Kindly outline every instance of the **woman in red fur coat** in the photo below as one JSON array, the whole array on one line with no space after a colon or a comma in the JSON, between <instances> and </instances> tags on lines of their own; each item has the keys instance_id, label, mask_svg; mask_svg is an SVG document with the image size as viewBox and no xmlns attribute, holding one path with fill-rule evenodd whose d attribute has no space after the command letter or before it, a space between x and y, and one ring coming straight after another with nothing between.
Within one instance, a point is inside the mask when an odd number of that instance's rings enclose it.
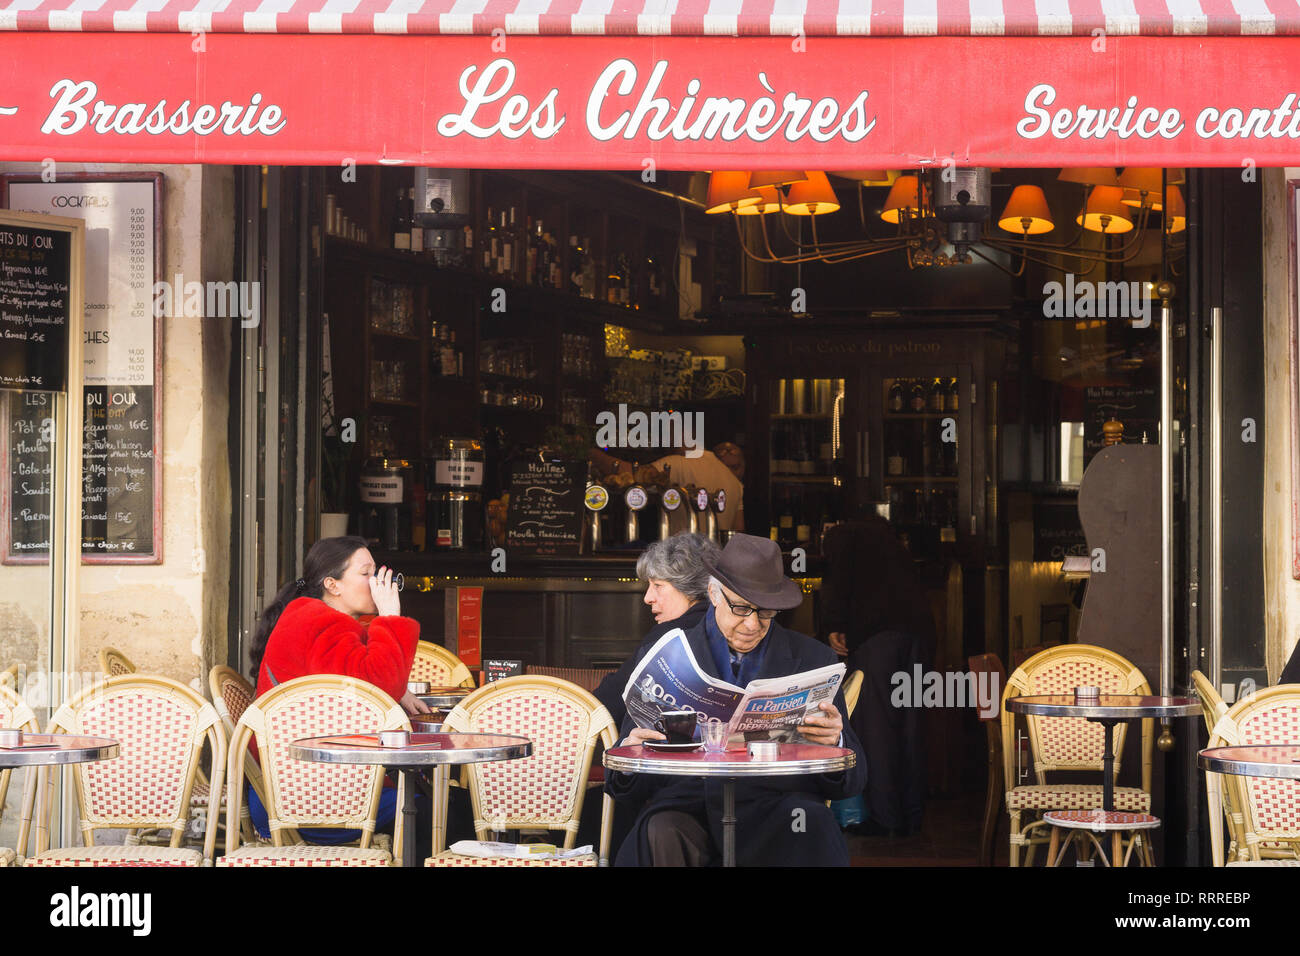
<instances>
[{"instance_id":1,"label":"woman in red fur coat","mask_svg":"<svg viewBox=\"0 0 1300 956\"><path fill-rule=\"evenodd\" d=\"M428 712L428 708L406 689L419 637L419 623L401 615L398 592L392 583L393 570L377 567L362 537L339 537L317 540L305 559L303 577L282 587L260 618L251 650L259 697L281 683L312 674L337 674L366 680L397 700L408 713ZM303 830L303 837L314 843L350 842L356 835L348 830ZM378 830L391 823L395 803L393 791L385 790L377 820ZM259 833L267 830L265 810L249 787L249 809Z\"/></svg>"}]
</instances>

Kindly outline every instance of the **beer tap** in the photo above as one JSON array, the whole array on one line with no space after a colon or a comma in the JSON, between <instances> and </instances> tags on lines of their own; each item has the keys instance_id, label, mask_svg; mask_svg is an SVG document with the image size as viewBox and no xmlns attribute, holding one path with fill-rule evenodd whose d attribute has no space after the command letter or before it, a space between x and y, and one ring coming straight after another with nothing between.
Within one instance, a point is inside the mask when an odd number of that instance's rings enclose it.
<instances>
[{"instance_id":1,"label":"beer tap","mask_svg":"<svg viewBox=\"0 0 1300 956\"><path fill-rule=\"evenodd\" d=\"M681 490L673 485L664 489L660 501L658 531L658 540L665 540L673 534L670 525L673 513L679 510L683 502L683 494Z\"/></svg>"},{"instance_id":2,"label":"beer tap","mask_svg":"<svg viewBox=\"0 0 1300 956\"><path fill-rule=\"evenodd\" d=\"M690 507L691 531L705 535L716 540L716 513L710 508L710 496L707 489L691 487L689 501Z\"/></svg>"},{"instance_id":3,"label":"beer tap","mask_svg":"<svg viewBox=\"0 0 1300 956\"><path fill-rule=\"evenodd\" d=\"M720 545L725 545L726 541L730 536L730 532L721 527L720 515L727 509L727 496L725 490L719 488L709 500L709 517L713 524L712 538Z\"/></svg>"},{"instance_id":4,"label":"beer tap","mask_svg":"<svg viewBox=\"0 0 1300 956\"><path fill-rule=\"evenodd\" d=\"M593 554L602 548L602 513L609 501L609 492L602 484L592 482L587 485L584 494L584 505L586 509L585 517L588 530L584 535L584 551L589 554Z\"/></svg>"},{"instance_id":5,"label":"beer tap","mask_svg":"<svg viewBox=\"0 0 1300 956\"><path fill-rule=\"evenodd\" d=\"M624 495L624 502L626 507L625 538L625 543L632 543L638 541L641 537L639 528L640 512L645 508L648 501L648 496L644 487L639 484L634 484L627 489Z\"/></svg>"}]
</instances>

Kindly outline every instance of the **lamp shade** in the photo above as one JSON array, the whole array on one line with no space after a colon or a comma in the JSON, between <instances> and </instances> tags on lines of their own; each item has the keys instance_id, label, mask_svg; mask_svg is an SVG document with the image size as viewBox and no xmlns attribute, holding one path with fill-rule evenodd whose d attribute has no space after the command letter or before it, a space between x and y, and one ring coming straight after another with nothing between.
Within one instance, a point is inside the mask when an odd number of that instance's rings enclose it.
<instances>
[{"instance_id":1,"label":"lamp shade","mask_svg":"<svg viewBox=\"0 0 1300 956\"><path fill-rule=\"evenodd\" d=\"M915 215L919 210L919 179L915 174L900 175L892 186L880 215L884 221L898 225L903 212Z\"/></svg>"},{"instance_id":2,"label":"lamp shade","mask_svg":"<svg viewBox=\"0 0 1300 956\"><path fill-rule=\"evenodd\" d=\"M758 202L737 207L735 213L740 216L763 215L778 211L781 205L776 186L760 187L756 191L760 197Z\"/></svg>"},{"instance_id":3,"label":"lamp shade","mask_svg":"<svg viewBox=\"0 0 1300 956\"><path fill-rule=\"evenodd\" d=\"M858 181L868 186L879 186L892 185L899 175L896 171L881 169L870 169L868 170L829 170L829 174L838 177Z\"/></svg>"},{"instance_id":4,"label":"lamp shade","mask_svg":"<svg viewBox=\"0 0 1300 956\"><path fill-rule=\"evenodd\" d=\"M776 170L765 170L751 172L749 184L751 188L758 188L766 186L777 186L788 185L805 180L807 177L804 171Z\"/></svg>"},{"instance_id":5,"label":"lamp shade","mask_svg":"<svg viewBox=\"0 0 1300 956\"><path fill-rule=\"evenodd\" d=\"M722 213L735 210L739 206L749 205L759 202L761 197L757 191L749 188L749 173L745 171L715 171L710 174L708 185L705 212L711 214Z\"/></svg>"},{"instance_id":6,"label":"lamp shade","mask_svg":"<svg viewBox=\"0 0 1300 956\"><path fill-rule=\"evenodd\" d=\"M1084 211L1076 218L1076 222L1088 230L1108 234L1116 234L1128 232L1134 228L1129 208L1122 202L1124 189L1119 186L1105 186L1097 185L1090 191Z\"/></svg>"},{"instance_id":7,"label":"lamp shade","mask_svg":"<svg viewBox=\"0 0 1300 956\"><path fill-rule=\"evenodd\" d=\"M1186 227L1186 210L1184 200L1180 189L1176 186L1171 185L1166 188L1164 211L1167 232L1171 234L1183 231Z\"/></svg>"},{"instance_id":8,"label":"lamp shade","mask_svg":"<svg viewBox=\"0 0 1300 956\"><path fill-rule=\"evenodd\" d=\"M1058 175L1058 181L1071 182L1086 185L1101 185L1114 186L1119 184L1114 167L1080 167L1078 168L1063 168Z\"/></svg>"},{"instance_id":9,"label":"lamp shade","mask_svg":"<svg viewBox=\"0 0 1300 956\"><path fill-rule=\"evenodd\" d=\"M998 221L999 227L1008 232L1023 235L1045 234L1055 228L1042 188L1032 185L1018 185L1014 190Z\"/></svg>"},{"instance_id":10,"label":"lamp shade","mask_svg":"<svg viewBox=\"0 0 1300 956\"><path fill-rule=\"evenodd\" d=\"M834 212L840 208L840 204L825 173L820 171L806 171L807 179L791 186L783 207L785 212L793 215L810 216Z\"/></svg>"},{"instance_id":11,"label":"lamp shade","mask_svg":"<svg viewBox=\"0 0 1300 956\"><path fill-rule=\"evenodd\" d=\"M1136 208L1147 206L1156 211L1160 211L1162 207L1160 196L1162 185L1162 168L1127 167L1118 178L1118 184L1126 188L1126 193L1122 201L1127 205Z\"/></svg>"}]
</instances>

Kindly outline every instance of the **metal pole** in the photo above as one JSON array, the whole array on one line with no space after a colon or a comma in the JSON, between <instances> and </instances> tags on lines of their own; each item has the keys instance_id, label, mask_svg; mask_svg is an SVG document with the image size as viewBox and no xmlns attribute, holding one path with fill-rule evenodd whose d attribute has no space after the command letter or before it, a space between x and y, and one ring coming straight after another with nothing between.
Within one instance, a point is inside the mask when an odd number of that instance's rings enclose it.
<instances>
[{"instance_id":1,"label":"metal pole","mask_svg":"<svg viewBox=\"0 0 1300 956\"><path fill-rule=\"evenodd\" d=\"M1173 428L1172 309L1164 304L1161 311L1161 421L1160 425L1162 549L1161 562L1161 635L1160 694L1167 697L1171 692L1173 637L1173 573L1174 551L1173 528L1173 470L1175 446Z\"/></svg>"},{"instance_id":2,"label":"metal pole","mask_svg":"<svg viewBox=\"0 0 1300 956\"><path fill-rule=\"evenodd\" d=\"M1213 586L1210 625L1209 651L1207 665L1209 679L1216 689L1220 688L1223 620L1222 532L1222 452L1223 430L1222 353L1222 307L1212 307L1211 312L1210 417L1210 554Z\"/></svg>"}]
</instances>

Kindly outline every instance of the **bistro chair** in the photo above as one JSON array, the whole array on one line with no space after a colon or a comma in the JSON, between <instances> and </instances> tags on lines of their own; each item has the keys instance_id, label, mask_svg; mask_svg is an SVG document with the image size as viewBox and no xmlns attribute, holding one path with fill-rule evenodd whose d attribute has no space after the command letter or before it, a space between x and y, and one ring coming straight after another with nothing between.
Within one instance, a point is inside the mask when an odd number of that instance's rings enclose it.
<instances>
[{"instance_id":1,"label":"bistro chair","mask_svg":"<svg viewBox=\"0 0 1300 956\"><path fill-rule=\"evenodd\" d=\"M228 739L233 742L235 727L246 709L256 697L255 688L236 671L226 665L216 665L209 672L209 688L214 706L223 723ZM245 754L244 771L247 780L265 807L265 787L260 768L249 752ZM242 805L240 816L240 828L244 844L262 842L253 825L247 805ZM294 830L285 833L294 843L301 842ZM223 816L226 808L226 795L222 793L220 806ZM224 832L224 818L220 824Z\"/></svg>"},{"instance_id":2,"label":"bistro chair","mask_svg":"<svg viewBox=\"0 0 1300 956\"><path fill-rule=\"evenodd\" d=\"M1102 784L1046 783L1046 773L1057 771L1085 771L1101 776L1104 745L1104 728L1079 718L1025 717L1036 782L1018 786L1014 764L1017 753L1014 715L1005 706L1009 698L1028 695L1071 694L1076 686L1097 685L1103 695L1151 695L1150 685L1134 664L1113 651L1092 645L1068 644L1046 649L1025 661L1010 677L1002 694L1001 723L1003 773L1006 782L1005 803L1010 820L1009 861L1011 867L1020 866L1020 847L1027 847L1026 865L1032 865L1035 848L1050 839L1040 831L1048 825L1038 816L1046 810L1090 810L1102 805ZM1153 719L1142 719L1142 787L1114 787L1115 810L1133 813L1149 813L1154 740ZM1126 727L1123 723L1114 728L1115 778L1119 777ZM1028 812L1031 819L1022 828L1021 819Z\"/></svg>"},{"instance_id":3,"label":"bistro chair","mask_svg":"<svg viewBox=\"0 0 1300 956\"><path fill-rule=\"evenodd\" d=\"M477 690L454 708L444 723L444 732L502 733L523 736L532 741L532 755L523 759L468 765L468 780L477 839L488 840L492 830L531 828L564 831L564 849L574 848L592 761L598 742L609 748L614 746L616 730L608 710L586 690L558 678L539 675L508 677ZM609 794L602 794L602 815L598 855L565 860L535 860L467 857L446 850L426 860L425 866L608 865L613 809Z\"/></svg>"},{"instance_id":4,"label":"bistro chair","mask_svg":"<svg viewBox=\"0 0 1300 956\"><path fill-rule=\"evenodd\" d=\"M395 863L392 854L372 844L385 771L381 766L329 764L298 760L290 756L290 744L302 738L331 735L372 734L385 730L411 730L410 723L401 707L377 687L359 679L336 675L313 675L286 681L247 706L236 726L228 762L226 853L217 866L387 866ZM255 738L260 759L271 845L239 845L245 777L249 746ZM360 829L360 846L321 846L290 843L290 831L305 827ZM404 822L400 811L396 814L393 844L399 859ZM400 809L405 791L399 786L397 798Z\"/></svg>"},{"instance_id":5,"label":"bistro chair","mask_svg":"<svg viewBox=\"0 0 1300 956\"><path fill-rule=\"evenodd\" d=\"M16 688L18 679L19 665L14 664L0 672L0 687L5 687Z\"/></svg>"},{"instance_id":6,"label":"bistro chair","mask_svg":"<svg viewBox=\"0 0 1300 956\"><path fill-rule=\"evenodd\" d=\"M119 741L120 755L112 760L71 766L84 846L49 850L48 820L37 820L37 854L26 862L27 866L211 866L216 838L216 814L207 814L203 851L182 847L191 811L190 802L205 741L211 750L213 784L220 788L226 763L226 736L213 706L188 687L164 677L130 674L108 679L87 688L61 707L50 721L48 732L108 737ZM169 846L95 845L93 832L98 829L155 829L171 831ZM53 791L53 775L48 767L40 770L47 794Z\"/></svg>"},{"instance_id":7,"label":"bistro chair","mask_svg":"<svg viewBox=\"0 0 1300 956\"><path fill-rule=\"evenodd\" d=\"M1212 861L1215 867L1225 866L1223 843L1223 824L1226 817L1230 841L1227 855L1234 859L1248 859L1244 846L1244 817L1239 807L1234 804L1236 793L1231 788L1225 789L1222 775L1206 770L1207 807L1211 839ZM1214 737L1220 720L1227 714L1228 708L1216 688L1202 672L1194 670L1191 675L1193 687L1202 704L1202 713L1210 738Z\"/></svg>"},{"instance_id":8,"label":"bistro chair","mask_svg":"<svg viewBox=\"0 0 1300 956\"><path fill-rule=\"evenodd\" d=\"M15 729L28 733L37 733L39 728L35 715L13 687L0 682L0 729L10 730ZM10 848L0 847L0 867L16 864L18 857L26 852L35 792L35 783L37 772L28 768L25 781L16 852ZM0 818L2 818L12 774L12 768L0 769Z\"/></svg>"},{"instance_id":9,"label":"bistro chair","mask_svg":"<svg viewBox=\"0 0 1300 956\"><path fill-rule=\"evenodd\" d=\"M978 718L985 725L988 751L986 798L981 830L978 858L979 866L993 866L993 847L1006 785L1003 769L1003 754L999 715L985 716L981 713ZM968 657L969 672L977 676L986 673L996 682L995 689L1005 685L1005 668L997 654L987 653Z\"/></svg>"},{"instance_id":10,"label":"bistro chair","mask_svg":"<svg viewBox=\"0 0 1300 956\"><path fill-rule=\"evenodd\" d=\"M420 681L427 682L433 687L453 687L474 688L476 683L469 669L457 656L440 645L424 641L419 641L409 677L409 681Z\"/></svg>"},{"instance_id":11,"label":"bistro chair","mask_svg":"<svg viewBox=\"0 0 1300 956\"><path fill-rule=\"evenodd\" d=\"M1300 862L1300 780L1206 773L1208 793L1210 776L1220 776L1225 808L1240 807L1240 839L1234 848L1234 857L1226 865L1295 865ZM1289 684L1267 688L1240 700L1218 719L1208 741L1208 747L1290 744L1300 741L1300 685ZM1220 834L1215 837L1215 865L1222 865L1222 839ZM1212 793L1207 801L1212 818L1217 813ZM1230 814L1230 828L1235 822Z\"/></svg>"},{"instance_id":12,"label":"bistro chair","mask_svg":"<svg viewBox=\"0 0 1300 956\"><path fill-rule=\"evenodd\" d=\"M606 676L615 672L616 668L586 668L556 667L541 665L526 665L525 670L526 675L550 676L573 683L589 692L594 693Z\"/></svg>"},{"instance_id":13,"label":"bistro chair","mask_svg":"<svg viewBox=\"0 0 1300 956\"><path fill-rule=\"evenodd\" d=\"M137 672L136 666L119 650L110 646L106 646L101 651L99 656L101 672L109 678L132 674Z\"/></svg>"}]
</instances>

